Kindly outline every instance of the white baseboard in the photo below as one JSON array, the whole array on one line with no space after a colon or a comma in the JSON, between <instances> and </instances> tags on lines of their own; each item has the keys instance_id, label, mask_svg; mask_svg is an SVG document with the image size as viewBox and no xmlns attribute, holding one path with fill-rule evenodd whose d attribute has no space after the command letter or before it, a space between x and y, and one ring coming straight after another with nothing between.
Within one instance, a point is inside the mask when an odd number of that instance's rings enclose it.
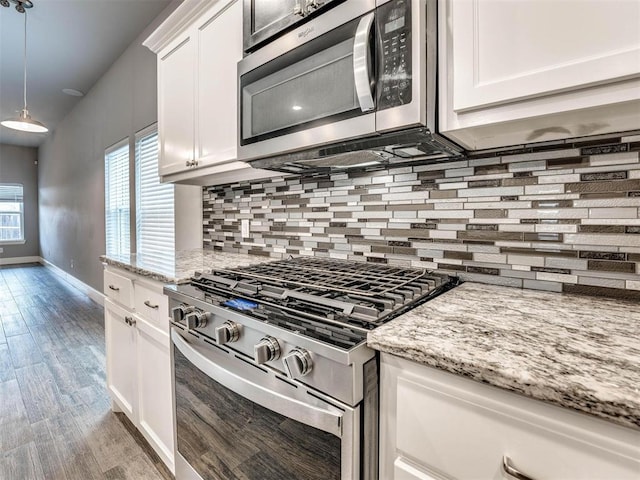
<instances>
[{"instance_id":1,"label":"white baseboard","mask_svg":"<svg viewBox=\"0 0 640 480\"><path fill-rule=\"evenodd\" d=\"M104 307L104 301L105 295L71 275L45 259L41 257L32 257L37 259L35 261L40 263L46 267L51 269L51 271L73 286L87 295L94 301Z\"/></svg>"},{"instance_id":2,"label":"white baseboard","mask_svg":"<svg viewBox=\"0 0 640 480\"><path fill-rule=\"evenodd\" d=\"M19 264L36 263L40 263L41 257L37 256L27 256L25 257L18 257L4 258L0 258L0 265L14 265Z\"/></svg>"}]
</instances>

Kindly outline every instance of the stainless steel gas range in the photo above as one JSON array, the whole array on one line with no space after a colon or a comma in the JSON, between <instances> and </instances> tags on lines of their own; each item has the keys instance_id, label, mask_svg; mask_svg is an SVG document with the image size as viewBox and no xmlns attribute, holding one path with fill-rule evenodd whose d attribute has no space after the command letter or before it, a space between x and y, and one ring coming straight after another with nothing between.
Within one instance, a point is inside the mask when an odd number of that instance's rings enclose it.
<instances>
[{"instance_id":1,"label":"stainless steel gas range","mask_svg":"<svg viewBox=\"0 0 640 480\"><path fill-rule=\"evenodd\" d=\"M217 269L195 274L190 283L164 288L170 300L174 392L176 411L176 479L311 480L377 480L378 424L378 371L376 353L366 346L366 332L455 286L457 279L416 269L399 268L382 264L314 258L293 258L234 269Z\"/></svg>"}]
</instances>

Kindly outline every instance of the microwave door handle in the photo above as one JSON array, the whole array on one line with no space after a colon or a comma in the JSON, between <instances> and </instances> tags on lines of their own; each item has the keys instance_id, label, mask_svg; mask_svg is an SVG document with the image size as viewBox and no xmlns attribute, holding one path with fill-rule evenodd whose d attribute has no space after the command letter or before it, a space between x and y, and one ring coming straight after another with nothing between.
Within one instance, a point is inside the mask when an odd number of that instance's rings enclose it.
<instances>
[{"instance_id":1,"label":"microwave door handle","mask_svg":"<svg viewBox=\"0 0 640 480\"><path fill-rule=\"evenodd\" d=\"M371 88L370 78L369 74L370 52L369 44L370 34L374 19L374 13L372 12L361 18L356 31L354 39L353 54L353 63L355 86L357 96L360 107L363 112L373 110L375 106Z\"/></svg>"}]
</instances>

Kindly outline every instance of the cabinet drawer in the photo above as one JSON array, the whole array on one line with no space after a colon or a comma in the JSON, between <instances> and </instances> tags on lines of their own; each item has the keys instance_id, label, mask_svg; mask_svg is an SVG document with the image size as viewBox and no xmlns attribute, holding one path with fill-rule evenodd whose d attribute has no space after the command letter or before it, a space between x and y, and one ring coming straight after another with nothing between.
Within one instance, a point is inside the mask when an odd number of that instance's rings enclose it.
<instances>
[{"instance_id":1,"label":"cabinet drawer","mask_svg":"<svg viewBox=\"0 0 640 480\"><path fill-rule=\"evenodd\" d=\"M138 282L136 282L135 291L135 309L137 313L151 323L155 327L168 332L169 327L168 316L168 298L162 292L157 290L159 286L154 288Z\"/></svg>"},{"instance_id":2,"label":"cabinet drawer","mask_svg":"<svg viewBox=\"0 0 640 480\"><path fill-rule=\"evenodd\" d=\"M497 400L451 387L427 384L420 379L400 377L397 383L397 444L396 458L404 457L425 466L425 470L459 480L472 479L501 480L508 477L502 470L503 457L509 457L514 467L535 480L554 479L570 480L597 479L640 479L640 449L621 448L623 444L594 430L579 427L584 415L564 410L505 392L496 392L513 398ZM627 445L636 445L632 438L638 438L630 429L606 424L623 438L632 439ZM606 422L594 420L598 424Z\"/></svg>"},{"instance_id":3,"label":"cabinet drawer","mask_svg":"<svg viewBox=\"0 0 640 480\"><path fill-rule=\"evenodd\" d=\"M122 305L129 308L133 308L134 304L133 297L133 283L130 279L115 273L109 270L104 270L104 291L107 296Z\"/></svg>"}]
</instances>

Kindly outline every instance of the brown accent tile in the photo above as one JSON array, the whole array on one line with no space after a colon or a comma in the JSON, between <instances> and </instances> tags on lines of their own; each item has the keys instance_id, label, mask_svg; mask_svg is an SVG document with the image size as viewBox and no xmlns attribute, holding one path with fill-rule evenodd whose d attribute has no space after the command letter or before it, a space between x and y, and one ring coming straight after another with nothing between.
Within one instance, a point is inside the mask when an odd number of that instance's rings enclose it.
<instances>
[{"instance_id":1,"label":"brown accent tile","mask_svg":"<svg viewBox=\"0 0 640 480\"><path fill-rule=\"evenodd\" d=\"M541 200L539 201L532 201L532 209L556 208L569 208L573 206L573 200Z\"/></svg>"},{"instance_id":2,"label":"brown accent tile","mask_svg":"<svg viewBox=\"0 0 640 480\"><path fill-rule=\"evenodd\" d=\"M500 197L501 201L516 201L520 198L516 195L511 195L509 196L502 196Z\"/></svg>"},{"instance_id":3,"label":"brown accent tile","mask_svg":"<svg viewBox=\"0 0 640 480\"><path fill-rule=\"evenodd\" d=\"M468 186L469 188L492 187L498 187L502 185L502 183L501 179L493 179L491 180L482 180L470 181L468 182Z\"/></svg>"},{"instance_id":4,"label":"brown accent tile","mask_svg":"<svg viewBox=\"0 0 640 480\"><path fill-rule=\"evenodd\" d=\"M375 257L367 257L366 260L367 262L372 263L382 263L387 264L388 262L389 261L385 258Z\"/></svg>"},{"instance_id":5,"label":"brown accent tile","mask_svg":"<svg viewBox=\"0 0 640 480\"><path fill-rule=\"evenodd\" d=\"M415 248L407 247L393 247L393 252L391 253L402 255L416 255L417 251Z\"/></svg>"},{"instance_id":6,"label":"brown accent tile","mask_svg":"<svg viewBox=\"0 0 640 480\"><path fill-rule=\"evenodd\" d=\"M507 178L503 179L503 186L516 186L533 185L538 183L538 177L521 177L519 178Z\"/></svg>"},{"instance_id":7,"label":"brown accent tile","mask_svg":"<svg viewBox=\"0 0 640 480\"><path fill-rule=\"evenodd\" d=\"M640 226L627 226L625 230L625 233L630 234L640 234Z\"/></svg>"},{"instance_id":8,"label":"brown accent tile","mask_svg":"<svg viewBox=\"0 0 640 480\"><path fill-rule=\"evenodd\" d=\"M629 145L629 150L632 151L636 151L640 150L640 141L636 142L630 142Z\"/></svg>"},{"instance_id":9,"label":"brown accent tile","mask_svg":"<svg viewBox=\"0 0 640 480\"><path fill-rule=\"evenodd\" d=\"M335 244L330 242L318 242L318 248L329 249L331 249L335 247ZM301 244L300 246L302 246ZM302 242L301 243L302 245Z\"/></svg>"},{"instance_id":10,"label":"brown accent tile","mask_svg":"<svg viewBox=\"0 0 640 480\"><path fill-rule=\"evenodd\" d=\"M365 195L361 195L361 201L365 202L374 201L381 201L383 195L379 194L363 194Z\"/></svg>"},{"instance_id":11,"label":"brown accent tile","mask_svg":"<svg viewBox=\"0 0 640 480\"><path fill-rule=\"evenodd\" d=\"M496 268L483 267L473 266L468 266L467 268L467 272L469 273L473 273L491 275L500 275L500 270Z\"/></svg>"},{"instance_id":12,"label":"brown accent tile","mask_svg":"<svg viewBox=\"0 0 640 480\"><path fill-rule=\"evenodd\" d=\"M626 192L634 190L640 190L640 179L635 179L631 180L622 180L602 182L591 182L569 183L565 184L565 191L568 193L586 193L609 192Z\"/></svg>"},{"instance_id":13,"label":"brown accent tile","mask_svg":"<svg viewBox=\"0 0 640 480\"><path fill-rule=\"evenodd\" d=\"M520 232L508 232L492 231L470 230L457 232L457 238L464 240L480 240L503 241L523 241L523 234Z\"/></svg>"},{"instance_id":14,"label":"brown accent tile","mask_svg":"<svg viewBox=\"0 0 640 480\"><path fill-rule=\"evenodd\" d=\"M538 267L532 266L530 271L537 272L553 273L560 274L571 274L571 269L556 268L542 267Z\"/></svg>"},{"instance_id":15,"label":"brown accent tile","mask_svg":"<svg viewBox=\"0 0 640 480\"><path fill-rule=\"evenodd\" d=\"M356 228L350 227L352 228L332 227L328 227L324 229L327 234L331 234L354 235L358 235L361 233L360 228Z\"/></svg>"},{"instance_id":16,"label":"brown accent tile","mask_svg":"<svg viewBox=\"0 0 640 480\"><path fill-rule=\"evenodd\" d=\"M270 252L262 250L263 249L254 248L253 249L249 249L248 253L251 255L255 255L268 257L270 256Z\"/></svg>"},{"instance_id":17,"label":"brown accent tile","mask_svg":"<svg viewBox=\"0 0 640 480\"><path fill-rule=\"evenodd\" d=\"M432 199L444 199L457 198L457 191L455 190L435 190L430 192L429 197Z\"/></svg>"},{"instance_id":18,"label":"brown accent tile","mask_svg":"<svg viewBox=\"0 0 640 480\"><path fill-rule=\"evenodd\" d=\"M468 260L472 260L473 258L473 254L468 252L452 251L445 251L444 254L444 258L451 259Z\"/></svg>"},{"instance_id":19,"label":"brown accent tile","mask_svg":"<svg viewBox=\"0 0 640 480\"><path fill-rule=\"evenodd\" d=\"M371 252L376 253L391 253L393 252L393 248L392 247L384 246L372 246L371 248Z\"/></svg>"},{"instance_id":20,"label":"brown accent tile","mask_svg":"<svg viewBox=\"0 0 640 480\"><path fill-rule=\"evenodd\" d=\"M626 254L624 253L607 252L591 251L579 251L579 258L586 259L606 260L619 261L626 261ZM640 259L640 253L639 256Z\"/></svg>"},{"instance_id":21,"label":"brown accent tile","mask_svg":"<svg viewBox=\"0 0 640 480\"><path fill-rule=\"evenodd\" d=\"M606 271L628 273L635 273L636 269L636 262L618 262L614 261L594 260L588 260L588 270Z\"/></svg>"},{"instance_id":22,"label":"brown accent tile","mask_svg":"<svg viewBox=\"0 0 640 480\"><path fill-rule=\"evenodd\" d=\"M640 262L640 254L630 253L627 255L629 261Z\"/></svg>"},{"instance_id":23,"label":"brown accent tile","mask_svg":"<svg viewBox=\"0 0 640 480\"><path fill-rule=\"evenodd\" d=\"M404 211L427 210L434 210L434 203L428 204L401 204L387 205L386 208L387 211Z\"/></svg>"},{"instance_id":24,"label":"brown accent tile","mask_svg":"<svg viewBox=\"0 0 640 480\"><path fill-rule=\"evenodd\" d=\"M605 199L614 198L627 198L627 192L603 192L601 193L584 193L580 194L580 199L600 199L607 198ZM633 195L628 195L631 196Z\"/></svg>"},{"instance_id":25,"label":"brown accent tile","mask_svg":"<svg viewBox=\"0 0 640 480\"><path fill-rule=\"evenodd\" d=\"M479 166L475 167L475 175L480 175L499 174L508 172L508 164L498 164L492 165Z\"/></svg>"},{"instance_id":26,"label":"brown accent tile","mask_svg":"<svg viewBox=\"0 0 640 480\"><path fill-rule=\"evenodd\" d=\"M437 221L429 221L431 222L419 223L410 223L411 229L437 229Z\"/></svg>"},{"instance_id":27,"label":"brown accent tile","mask_svg":"<svg viewBox=\"0 0 640 480\"><path fill-rule=\"evenodd\" d=\"M524 232L524 241L550 242L563 242L563 234L561 233L546 232L542 233L534 233Z\"/></svg>"},{"instance_id":28,"label":"brown accent tile","mask_svg":"<svg viewBox=\"0 0 640 480\"><path fill-rule=\"evenodd\" d=\"M520 223L523 224L539 224L541 220L537 219L520 219Z\"/></svg>"},{"instance_id":29,"label":"brown accent tile","mask_svg":"<svg viewBox=\"0 0 640 480\"><path fill-rule=\"evenodd\" d=\"M330 222L329 225L331 227L347 227L347 226L346 222Z\"/></svg>"},{"instance_id":30,"label":"brown accent tile","mask_svg":"<svg viewBox=\"0 0 640 480\"><path fill-rule=\"evenodd\" d=\"M432 262L434 259L431 257L419 257L419 260L425 262Z\"/></svg>"},{"instance_id":31,"label":"brown accent tile","mask_svg":"<svg viewBox=\"0 0 640 480\"><path fill-rule=\"evenodd\" d=\"M514 172L513 174L513 178L531 177L533 176L533 172L531 171L527 171L523 172Z\"/></svg>"},{"instance_id":32,"label":"brown accent tile","mask_svg":"<svg viewBox=\"0 0 640 480\"><path fill-rule=\"evenodd\" d=\"M470 230L489 231L497 231L498 229L498 225L496 224L467 224L466 226L466 230Z\"/></svg>"},{"instance_id":33,"label":"brown accent tile","mask_svg":"<svg viewBox=\"0 0 640 480\"><path fill-rule=\"evenodd\" d=\"M629 191L628 194L629 197L640 197L640 191Z\"/></svg>"},{"instance_id":34,"label":"brown accent tile","mask_svg":"<svg viewBox=\"0 0 640 480\"><path fill-rule=\"evenodd\" d=\"M444 170L438 170L434 171L417 172L417 177L418 179L423 181L425 180L429 180L433 181L433 180L445 178L445 174Z\"/></svg>"},{"instance_id":35,"label":"brown accent tile","mask_svg":"<svg viewBox=\"0 0 640 480\"><path fill-rule=\"evenodd\" d=\"M629 300L634 301L640 301L640 291L634 290L627 290L596 286L579 285L567 284L563 284L563 292L565 293L586 295L593 296L599 296Z\"/></svg>"},{"instance_id":36,"label":"brown accent tile","mask_svg":"<svg viewBox=\"0 0 640 480\"><path fill-rule=\"evenodd\" d=\"M577 157L561 158L547 160L547 169L567 169L585 167L589 165L588 159L582 156Z\"/></svg>"},{"instance_id":37,"label":"brown accent tile","mask_svg":"<svg viewBox=\"0 0 640 480\"><path fill-rule=\"evenodd\" d=\"M350 212L344 212L340 211L342 212L334 212L334 217L337 218L352 218L352 213Z\"/></svg>"},{"instance_id":38,"label":"brown accent tile","mask_svg":"<svg viewBox=\"0 0 640 480\"><path fill-rule=\"evenodd\" d=\"M583 233L625 233L625 227L621 225L578 225L578 232Z\"/></svg>"},{"instance_id":39,"label":"brown accent tile","mask_svg":"<svg viewBox=\"0 0 640 480\"><path fill-rule=\"evenodd\" d=\"M385 236L394 237L413 238L429 238L430 235L428 229L394 229L389 228L385 229L381 229L380 235Z\"/></svg>"},{"instance_id":40,"label":"brown accent tile","mask_svg":"<svg viewBox=\"0 0 640 480\"><path fill-rule=\"evenodd\" d=\"M506 218L507 216L508 210L504 209L478 209L474 211L474 218Z\"/></svg>"},{"instance_id":41,"label":"brown accent tile","mask_svg":"<svg viewBox=\"0 0 640 480\"><path fill-rule=\"evenodd\" d=\"M551 250L530 248L518 247L500 247L500 253L507 253L527 255L536 255L548 257L575 258L578 254L578 252L570 250Z\"/></svg>"},{"instance_id":42,"label":"brown accent tile","mask_svg":"<svg viewBox=\"0 0 640 480\"><path fill-rule=\"evenodd\" d=\"M628 177L628 171L615 171L613 172L607 172L585 173L581 174L580 177L581 181L591 182L592 181L603 181L622 180L626 180Z\"/></svg>"}]
</instances>

